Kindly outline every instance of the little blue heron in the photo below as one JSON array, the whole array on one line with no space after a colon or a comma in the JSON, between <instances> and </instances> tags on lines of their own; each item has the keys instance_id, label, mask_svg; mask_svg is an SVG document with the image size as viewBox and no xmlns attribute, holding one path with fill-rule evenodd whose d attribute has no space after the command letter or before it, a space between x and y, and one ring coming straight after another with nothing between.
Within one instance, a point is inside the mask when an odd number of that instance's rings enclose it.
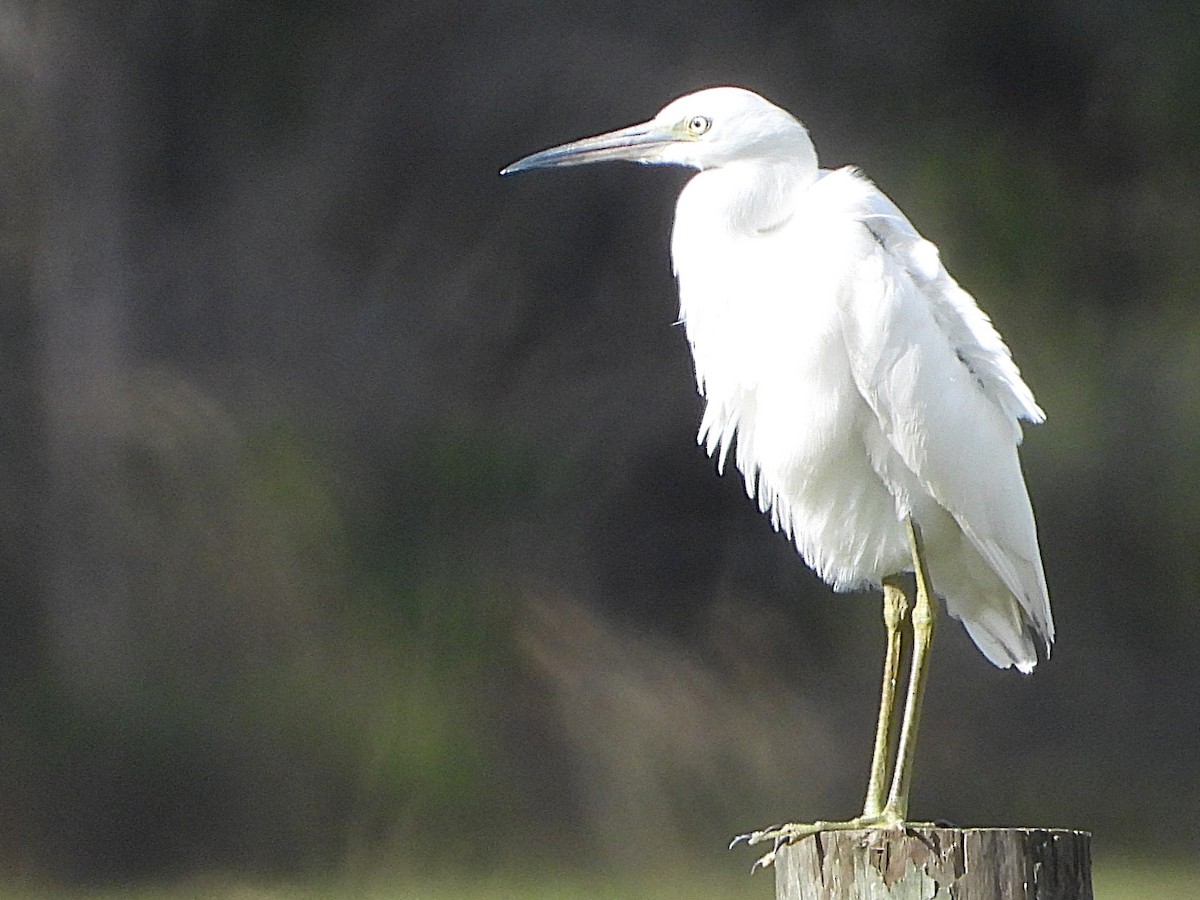
<instances>
[{"instance_id":1,"label":"little blue heron","mask_svg":"<svg viewBox=\"0 0 1200 900\"><path fill-rule=\"evenodd\" d=\"M1045 418L996 329L895 204L854 167L821 170L806 128L789 113L746 89L716 86L674 100L649 121L535 153L507 166L502 174L612 160L696 168L677 200L671 251L699 394L707 401L697 437L722 472L731 447L748 494L834 591L882 587L886 643L881 701L864 813L847 821L783 825L741 836L749 842L775 841L760 863L769 865L780 845L825 829L899 828L907 816L915 744L934 628L936 594L993 665L1030 672L1038 662L1038 644L1049 654L1054 629L1034 519L1018 456L1022 419L1036 424ZM903 716L896 738L896 685L906 658L909 672ZM914 600L906 592L908 572L913 573Z\"/></svg>"}]
</instances>

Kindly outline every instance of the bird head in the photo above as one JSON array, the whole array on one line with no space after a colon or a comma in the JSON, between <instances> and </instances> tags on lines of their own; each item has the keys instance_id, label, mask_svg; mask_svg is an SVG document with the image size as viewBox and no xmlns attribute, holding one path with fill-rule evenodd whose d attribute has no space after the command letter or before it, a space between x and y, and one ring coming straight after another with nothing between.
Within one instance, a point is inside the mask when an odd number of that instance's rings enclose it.
<instances>
[{"instance_id":1,"label":"bird head","mask_svg":"<svg viewBox=\"0 0 1200 900\"><path fill-rule=\"evenodd\" d=\"M816 168L815 153L805 127L789 113L747 89L735 87L714 87L686 95L671 102L649 121L547 149L521 159L502 170L501 174L512 174L533 169L570 166L613 160L625 160L644 164L677 165L703 170L717 168L739 160L789 160Z\"/></svg>"}]
</instances>

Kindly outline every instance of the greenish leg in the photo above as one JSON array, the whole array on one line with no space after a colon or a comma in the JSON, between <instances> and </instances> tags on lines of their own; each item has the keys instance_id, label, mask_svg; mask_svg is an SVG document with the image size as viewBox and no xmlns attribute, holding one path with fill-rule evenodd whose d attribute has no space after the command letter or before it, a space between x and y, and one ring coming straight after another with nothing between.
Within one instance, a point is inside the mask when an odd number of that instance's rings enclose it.
<instances>
[{"instance_id":1,"label":"greenish leg","mask_svg":"<svg viewBox=\"0 0 1200 900\"><path fill-rule=\"evenodd\" d=\"M923 546L919 527L909 519L907 525L916 582L916 598L911 617L913 632L913 651L905 709L893 777L883 816L903 822L907 815L916 740L928 676L929 654L935 630L936 613L924 557Z\"/></svg>"},{"instance_id":2,"label":"greenish leg","mask_svg":"<svg viewBox=\"0 0 1200 900\"><path fill-rule=\"evenodd\" d=\"M884 610L887 639L880 713L864 814L852 820L785 824L735 837L732 846L743 841L751 845L770 841L774 848L757 860L755 867L771 866L781 846L823 831L902 827L907 814L916 738L928 674L929 652L935 628L935 611L919 528L909 519L906 523L916 582L916 597L910 616L913 633L913 647L904 712L889 791L885 803L882 796L887 773L894 722L895 694L903 648L902 634L909 603L896 576L884 580Z\"/></svg>"},{"instance_id":3,"label":"greenish leg","mask_svg":"<svg viewBox=\"0 0 1200 900\"><path fill-rule=\"evenodd\" d=\"M878 816L883 812L887 797L895 718L895 699L903 648L902 628L908 613L908 600L898 577L891 576L883 580L883 615L886 632L886 644L880 705L869 781L862 818Z\"/></svg>"}]
</instances>

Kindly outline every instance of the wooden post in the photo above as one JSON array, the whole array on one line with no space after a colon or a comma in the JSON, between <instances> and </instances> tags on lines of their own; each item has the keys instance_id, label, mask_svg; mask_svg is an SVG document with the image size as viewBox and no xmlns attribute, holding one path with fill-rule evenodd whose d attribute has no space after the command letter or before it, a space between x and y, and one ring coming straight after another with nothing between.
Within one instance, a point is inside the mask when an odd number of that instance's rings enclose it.
<instances>
[{"instance_id":1,"label":"wooden post","mask_svg":"<svg viewBox=\"0 0 1200 900\"><path fill-rule=\"evenodd\" d=\"M956 829L917 825L895 830L827 831L780 848L775 859L777 900L1038 900L1093 900L1089 833L1067 830L1010 828Z\"/></svg>"}]
</instances>

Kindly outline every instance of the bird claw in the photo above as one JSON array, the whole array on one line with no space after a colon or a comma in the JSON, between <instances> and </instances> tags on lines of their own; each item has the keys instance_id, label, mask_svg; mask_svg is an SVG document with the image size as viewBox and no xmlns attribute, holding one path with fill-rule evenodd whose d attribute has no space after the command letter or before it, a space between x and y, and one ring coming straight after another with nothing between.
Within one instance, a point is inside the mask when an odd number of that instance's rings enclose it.
<instances>
[{"instance_id":1,"label":"bird claw","mask_svg":"<svg viewBox=\"0 0 1200 900\"><path fill-rule=\"evenodd\" d=\"M729 849L731 850L740 843L746 843L749 847L759 843L765 840L773 837L787 826L779 825L738 835L733 838L729 845Z\"/></svg>"},{"instance_id":2,"label":"bird claw","mask_svg":"<svg viewBox=\"0 0 1200 900\"><path fill-rule=\"evenodd\" d=\"M749 847L769 840L772 844L772 849L757 859L750 870L752 874L759 869L766 869L773 865L780 849L801 839L818 833L829 823L798 824L789 823L747 833L736 836L729 845L730 849L743 842Z\"/></svg>"},{"instance_id":3,"label":"bird claw","mask_svg":"<svg viewBox=\"0 0 1200 900\"><path fill-rule=\"evenodd\" d=\"M734 838L730 845L730 849L743 842L750 846L767 841L772 841L772 849L756 860L751 869L752 873L760 868L765 869L772 866L782 848L825 831L845 831L865 829L873 831L905 827L906 822L889 814L865 815L847 821L819 821L807 824L789 823L743 834Z\"/></svg>"},{"instance_id":4,"label":"bird claw","mask_svg":"<svg viewBox=\"0 0 1200 900\"><path fill-rule=\"evenodd\" d=\"M751 876L760 868L764 870L768 868L774 864L777 853L777 849L764 854L753 863L750 872Z\"/></svg>"},{"instance_id":5,"label":"bird claw","mask_svg":"<svg viewBox=\"0 0 1200 900\"><path fill-rule=\"evenodd\" d=\"M755 831L753 832L745 833L735 836L731 841L728 848L731 850L739 844L744 842L750 847L763 839L764 831ZM766 868L774 862L775 850L773 850L754 861L749 874L753 875L756 870L760 868Z\"/></svg>"}]
</instances>

